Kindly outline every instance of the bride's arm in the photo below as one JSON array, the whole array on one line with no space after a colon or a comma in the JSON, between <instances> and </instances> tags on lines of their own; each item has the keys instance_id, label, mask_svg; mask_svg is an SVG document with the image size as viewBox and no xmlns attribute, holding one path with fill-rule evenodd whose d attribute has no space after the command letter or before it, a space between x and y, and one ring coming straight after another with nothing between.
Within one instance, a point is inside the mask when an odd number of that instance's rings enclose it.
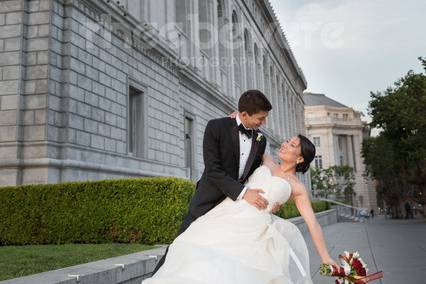
<instances>
[{"instance_id":1,"label":"bride's arm","mask_svg":"<svg viewBox=\"0 0 426 284\"><path fill-rule=\"evenodd\" d=\"M331 264L337 266L338 266L336 262L331 258L328 252L321 227L318 222L315 216L310 200L309 195L302 183L298 182L292 185L293 191L293 198L297 207L307 226L315 246L320 256L323 263Z\"/></svg>"}]
</instances>

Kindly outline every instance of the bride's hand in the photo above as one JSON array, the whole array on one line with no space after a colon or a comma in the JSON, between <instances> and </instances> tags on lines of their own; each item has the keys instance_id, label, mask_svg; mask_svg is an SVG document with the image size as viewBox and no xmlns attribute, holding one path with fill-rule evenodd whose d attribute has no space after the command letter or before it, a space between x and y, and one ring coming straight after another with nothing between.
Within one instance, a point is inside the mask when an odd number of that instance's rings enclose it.
<instances>
[{"instance_id":1,"label":"bride's hand","mask_svg":"<svg viewBox=\"0 0 426 284\"><path fill-rule=\"evenodd\" d=\"M322 261L323 263L335 266L335 267L339 267L341 266L332 259L333 258L329 258L327 259Z\"/></svg>"},{"instance_id":2,"label":"bride's hand","mask_svg":"<svg viewBox=\"0 0 426 284\"><path fill-rule=\"evenodd\" d=\"M236 118L238 113L236 110L235 112L234 112L230 114L229 115L230 118Z\"/></svg>"}]
</instances>

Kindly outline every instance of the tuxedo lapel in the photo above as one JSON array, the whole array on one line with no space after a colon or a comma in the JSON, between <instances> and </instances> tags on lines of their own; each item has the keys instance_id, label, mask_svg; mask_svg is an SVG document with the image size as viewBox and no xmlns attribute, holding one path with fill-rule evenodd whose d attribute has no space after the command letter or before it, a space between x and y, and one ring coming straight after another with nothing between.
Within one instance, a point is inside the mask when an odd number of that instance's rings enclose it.
<instances>
[{"instance_id":1,"label":"tuxedo lapel","mask_svg":"<svg viewBox=\"0 0 426 284\"><path fill-rule=\"evenodd\" d=\"M257 154L259 148L259 144L256 140L256 135L253 135L252 141L252 145L249 157L246 164L241 180L245 181L251 168Z\"/></svg>"},{"instance_id":2,"label":"tuxedo lapel","mask_svg":"<svg viewBox=\"0 0 426 284\"><path fill-rule=\"evenodd\" d=\"M233 147L233 151L235 162L237 166L236 168L238 169L239 168L240 156L239 158L240 152L240 146L239 135L238 126L235 120L235 123L232 128L231 131L231 135Z\"/></svg>"}]
</instances>

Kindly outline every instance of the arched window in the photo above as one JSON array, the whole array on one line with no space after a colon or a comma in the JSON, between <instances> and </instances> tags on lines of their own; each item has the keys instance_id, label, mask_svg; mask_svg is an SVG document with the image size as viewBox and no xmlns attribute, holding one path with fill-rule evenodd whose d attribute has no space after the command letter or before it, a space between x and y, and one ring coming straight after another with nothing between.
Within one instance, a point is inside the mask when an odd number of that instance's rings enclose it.
<instances>
[{"instance_id":1,"label":"arched window","mask_svg":"<svg viewBox=\"0 0 426 284\"><path fill-rule=\"evenodd\" d=\"M198 12L200 29L199 27L200 46L202 50L210 56L211 55L213 38L212 39L213 31L211 30L212 26L212 1L208 0L198 0L198 6L199 10Z\"/></svg>"},{"instance_id":2,"label":"arched window","mask_svg":"<svg viewBox=\"0 0 426 284\"><path fill-rule=\"evenodd\" d=\"M245 59L245 63L246 83L246 89L252 89L253 87L253 77L252 73L253 57L253 53L251 47L253 46L252 44L252 40L250 32L246 28L244 31L244 39Z\"/></svg>"},{"instance_id":3,"label":"arched window","mask_svg":"<svg viewBox=\"0 0 426 284\"><path fill-rule=\"evenodd\" d=\"M241 40L240 29L239 25L240 25L236 11L234 10L232 14L232 24L233 46L232 45L233 52L233 61L234 73L235 95L238 96L241 94L241 84L242 80L241 69L241 51L240 53L241 45Z\"/></svg>"},{"instance_id":4,"label":"arched window","mask_svg":"<svg viewBox=\"0 0 426 284\"><path fill-rule=\"evenodd\" d=\"M211 61L213 57L212 55L213 35L213 29L212 18L213 6L212 8L213 1L207 0L198 0L198 5L199 27L199 34L201 62L202 73L204 77L208 80L212 80L212 66Z\"/></svg>"},{"instance_id":5,"label":"arched window","mask_svg":"<svg viewBox=\"0 0 426 284\"><path fill-rule=\"evenodd\" d=\"M181 59L184 63L190 64L191 52L191 30L190 5L189 0L175 0L175 9L176 15L175 15L177 30L177 40L176 44L178 48L178 52Z\"/></svg>"},{"instance_id":6,"label":"arched window","mask_svg":"<svg viewBox=\"0 0 426 284\"><path fill-rule=\"evenodd\" d=\"M166 8L166 1L168 0L146 0L146 5L148 9L148 14L149 22L154 28L154 29L158 31L164 36L166 35L166 25L167 21Z\"/></svg>"},{"instance_id":7,"label":"arched window","mask_svg":"<svg viewBox=\"0 0 426 284\"><path fill-rule=\"evenodd\" d=\"M292 109L291 95L290 91L289 86L287 86L286 91L287 104L288 122L288 134L289 136L293 135L292 124L292 120L293 116Z\"/></svg>"},{"instance_id":8,"label":"arched window","mask_svg":"<svg viewBox=\"0 0 426 284\"><path fill-rule=\"evenodd\" d=\"M176 18L176 23L179 28L187 35L189 36L190 34L190 16L189 18L190 12L190 7L188 1L189 0L175 0L176 6L175 4Z\"/></svg>"},{"instance_id":9,"label":"arched window","mask_svg":"<svg viewBox=\"0 0 426 284\"><path fill-rule=\"evenodd\" d=\"M260 59L260 56L258 47L256 43L254 43L254 55L255 69L256 83L255 88L259 89L263 89L261 82L262 70Z\"/></svg>"},{"instance_id":10,"label":"arched window","mask_svg":"<svg viewBox=\"0 0 426 284\"><path fill-rule=\"evenodd\" d=\"M289 126L288 115L289 117L288 111L287 94L286 85L284 81L282 84L282 102L283 108L284 130L284 138L290 137L289 136L289 129L288 124Z\"/></svg>"},{"instance_id":11,"label":"arched window","mask_svg":"<svg viewBox=\"0 0 426 284\"><path fill-rule=\"evenodd\" d=\"M263 56L263 72L264 82L263 80L264 88L264 92L269 101L271 101L271 93L269 75L269 70L268 59L268 55L265 53ZM272 116L268 117L266 121L267 121L266 126L269 129L273 128L272 127L272 121L271 117Z\"/></svg>"},{"instance_id":12,"label":"arched window","mask_svg":"<svg viewBox=\"0 0 426 284\"><path fill-rule=\"evenodd\" d=\"M227 93L229 92L228 85L228 77L229 71L228 57L226 45L227 41L225 37L229 34L225 29L226 25L225 24L226 12L224 2L224 0L217 0L217 4L218 26L218 41L219 59L220 77L221 81L220 84L223 92Z\"/></svg>"},{"instance_id":13,"label":"arched window","mask_svg":"<svg viewBox=\"0 0 426 284\"><path fill-rule=\"evenodd\" d=\"M276 82L277 90L275 100L276 98L277 111L277 115L278 127L277 131L282 138L284 135L284 125L285 123L283 117L284 110L283 107L284 107L282 101L281 102L282 92L282 86L281 82L280 75L278 72L276 75Z\"/></svg>"},{"instance_id":14,"label":"arched window","mask_svg":"<svg viewBox=\"0 0 426 284\"><path fill-rule=\"evenodd\" d=\"M276 94L275 75L273 67L271 63L270 70L270 86L271 84L270 96L272 105L276 107L275 99L276 95ZM275 133L277 133L276 120L276 115L275 115L277 111L273 111L272 114L271 120L272 128Z\"/></svg>"}]
</instances>

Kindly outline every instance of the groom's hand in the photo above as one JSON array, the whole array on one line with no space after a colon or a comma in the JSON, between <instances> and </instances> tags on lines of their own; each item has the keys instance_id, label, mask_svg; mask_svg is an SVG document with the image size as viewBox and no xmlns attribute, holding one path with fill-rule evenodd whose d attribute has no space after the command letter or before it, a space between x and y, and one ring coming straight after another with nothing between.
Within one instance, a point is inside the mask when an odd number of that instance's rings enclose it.
<instances>
[{"instance_id":1,"label":"groom's hand","mask_svg":"<svg viewBox=\"0 0 426 284\"><path fill-rule=\"evenodd\" d=\"M238 112L236 111L230 114L229 115L230 118L236 118L238 114Z\"/></svg>"},{"instance_id":2,"label":"groom's hand","mask_svg":"<svg viewBox=\"0 0 426 284\"><path fill-rule=\"evenodd\" d=\"M266 209L268 205L268 201L260 194L265 192L264 191L260 189L248 189L244 195L243 198L245 200L250 204L259 209L259 210Z\"/></svg>"},{"instance_id":3,"label":"groom's hand","mask_svg":"<svg viewBox=\"0 0 426 284\"><path fill-rule=\"evenodd\" d=\"M277 203L275 203L271 211L273 214L277 213L280 209L282 205L283 204Z\"/></svg>"}]
</instances>

